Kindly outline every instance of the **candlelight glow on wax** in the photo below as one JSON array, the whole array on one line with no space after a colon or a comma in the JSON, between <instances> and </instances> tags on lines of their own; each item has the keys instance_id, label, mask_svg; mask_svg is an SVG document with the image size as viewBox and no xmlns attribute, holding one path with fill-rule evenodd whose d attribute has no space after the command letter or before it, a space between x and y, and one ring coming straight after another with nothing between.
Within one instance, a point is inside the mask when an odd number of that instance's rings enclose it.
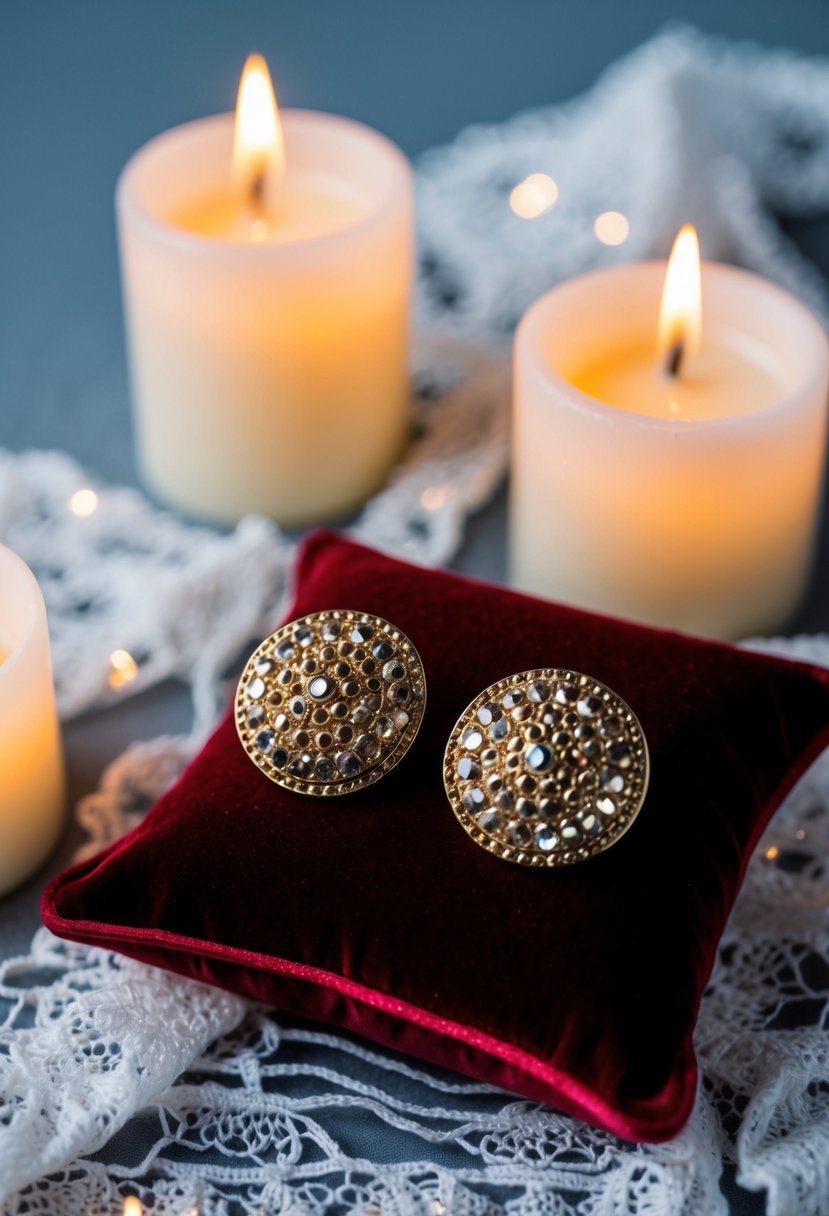
<instances>
[{"instance_id":1,"label":"candlelight glow on wax","mask_svg":"<svg viewBox=\"0 0 829 1216\"><path fill-rule=\"evenodd\" d=\"M60 834L64 804L64 770L52 679L45 603L32 573L17 556L0 544L0 764L0 897L19 885L44 861Z\"/></svg>"},{"instance_id":2,"label":"candlelight glow on wax","mask_svg":"<svg viewBox=\"0 0 829 1216\"><path fill-rule=\"evenodd\" d=\"M597 355L591 350L588 359L575 361L569 377L572 384L591 397L624 410L654 417L690 421L750 413L772 404L785 395L787 374L780 358L769 344L757 340L751 331L742 327L737 316L703 334L702 279L698 235L693 225L685 225L676 238L664 277L658 316L654 321L650 337L640 336L633 341L627 333L619 344L609 339Z\"/></svg>"},{"instance_id":3,"label":"candlelight glow on wax","mask_svg":"<svg viewBox=\"0 0 829 1216\"><path fill-rule=\"evenodd\" d=\"M702 324L702 295L700 253L697 231L693 225L688 224L681 229L675 240L668 263L661 301L658 332L658 353L664 360L676 349L681 349L683 366L697 353L700 343Z\"/></svg>"},{"instance_id":4,"label":"candlelight glow on wax","mask_svg":"<svg viewBox=\"0 0 829 1216\"><path fill-rule=\"evenodd\" d=\"M264 57L258 54L251 54L246 61L240 81L235 115L233 151L233 177L237 188L246 200L254 196L261 201L272 197L284 172L285 162L284 136L271 77Z\"/></svg>"},{"instance_id":5,"label":"candlelight glow on wax","mask_svg":"<svg viewBox=\"0 0 829 1216\"><path fill-rule=\"evenodd\" d=\"M295 153L291 159L266 60L260 54L249 55L241 76L233 122L232 147L227 159L226 185L193 190L170 208L168 218L175 227L193 234L236 244L289 244L328 235L358 223L367 213L368 201L362 192L351 188L344 180L318 170L309 173Z\"/></svg>"}]
</instances>

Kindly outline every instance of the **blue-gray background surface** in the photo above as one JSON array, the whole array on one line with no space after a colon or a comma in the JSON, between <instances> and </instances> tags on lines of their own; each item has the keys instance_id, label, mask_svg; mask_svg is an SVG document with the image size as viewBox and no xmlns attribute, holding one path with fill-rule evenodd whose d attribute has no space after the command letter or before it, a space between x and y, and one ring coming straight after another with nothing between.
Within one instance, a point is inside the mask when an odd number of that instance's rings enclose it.
<instances>
[{"instance_id":1,"label":"blue-gray background surface","mask_svg":"<svg viewBox=\"0 0 829 1216\"><path fill-rule=\"evenodd\" d=\"M550 0L91 0L0 0L0 446L64 448L105 479L134 481L111 196L122 164L147 138L176 123L232 107L240 68L249 50L259 49L269 60L281 103L345 113L384 130L411 155L451 137L470 121L499 121L524 108L560 100L585 90L608 64L673 20L691 22L704 31L829 55L828 0L756 0L744 3L693 0L667 5L655 0L556 3ZM102 766L134 739L186 727L186 698L170 685L138 698L105 716L93 714L70 726L66 738L73 798L95 787ZM503 502L500 498L473 526L459 562L461 568L496 578L503 572ZM23 950L37 922L41 876L0 906L0 954ZM816 582L796 626L829 629L829 545L823 531ZM819 219L789 229L803 249L829 273L829 223ZM70 854L70 833L50 869ZM738 1210L760 1210L743 1196Z\"/></svg>"}]
</instances>

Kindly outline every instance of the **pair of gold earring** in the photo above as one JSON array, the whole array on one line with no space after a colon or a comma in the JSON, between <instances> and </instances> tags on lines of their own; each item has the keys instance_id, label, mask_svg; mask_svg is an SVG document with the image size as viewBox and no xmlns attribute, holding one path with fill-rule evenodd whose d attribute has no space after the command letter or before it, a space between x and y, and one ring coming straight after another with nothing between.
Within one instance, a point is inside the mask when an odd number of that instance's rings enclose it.
<instances>
[{"instance_id":1,"label":"pair of gold earring","mask_svg":"<svg viewBox=\"0 0 829 1216\"><path fill-rule=\"evenodd\" d=\"M458 821L471 838L497 857L526 866L558 867L585 860L612 846L633 823L644 801L649 775L648 748L638 719L623 699L597 679L568 669L542 668L510 675L485 688L461 714L446 744L443 767L444 789ZM410 639L390 622L366 612L340 609L312 614L284 625L258 647L247 662L236 693L235 717L238 734L247 755L270 780L296 793L325 799L367 788L394 768L408 751L421 726L426 706L426 683L422 660Z\"/></svg>"}]
</instances>

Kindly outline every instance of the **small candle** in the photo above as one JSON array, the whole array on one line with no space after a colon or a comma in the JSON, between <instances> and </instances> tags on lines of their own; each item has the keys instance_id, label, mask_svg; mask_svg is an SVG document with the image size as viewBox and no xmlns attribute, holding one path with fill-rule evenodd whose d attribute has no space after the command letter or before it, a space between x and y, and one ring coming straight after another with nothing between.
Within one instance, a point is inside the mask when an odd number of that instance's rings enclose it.
<instances>
[{"instance_id":1,"label":"small candle","mask_svg":"<svg viewBox=\"0 0 829 1216\"><path fill-rule=\"evenodd\" d=\"M30 876L54 848L61 830L65 796L63 764L53 687L45 606L38 584L24 563L8 549L0 545L0 896L10 892Z\"/></svg>"},{"instance_id":2,"label":"small candle","mask_svg":"<svg viewBox=\"0 0 829 1216\"><path fill-rule=\"evenodd\" d=\"M738 268L707 263L700 272L694 232L681 234L667 279L664 263L640 263L582 276L551 291L528 310L516 337L511 519L511 571L514 584L537 594L640 621L723 638L770 632L787 620L803 594L810 569L824 458L829 357L823 329L801 304L782 289Z\"/></svg>"},{"instance_id":3,"label":"small candle","mask_svg":"<svg viewBox=\"0 0 829 1216\"><path fill-rule=\"evenodd\" d=\"M117 195L122 272L139 462L145 482L164 500L192 514L226 524L256 511L292 527L336 518L355 508L382 485L405 443L409 420L408 329L413 257L412 174L403 154L379 133L343 118L304 111L278 113L265 61L252 56L242 80L236 114L203 119L166 132L137 152L123 172Z\"/></svg>"}]
</instances>

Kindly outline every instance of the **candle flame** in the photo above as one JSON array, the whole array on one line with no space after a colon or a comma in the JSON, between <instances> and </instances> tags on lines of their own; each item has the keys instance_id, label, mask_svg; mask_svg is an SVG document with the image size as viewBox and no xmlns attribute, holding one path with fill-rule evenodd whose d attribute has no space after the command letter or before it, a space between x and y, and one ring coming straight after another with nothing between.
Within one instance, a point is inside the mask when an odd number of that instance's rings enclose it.
<instances>
[{"instance_id":1,"label":"candle flame","mask_svg":"<svg viewBox=\"0 0 829 1216\"><path fill-rule=\"evenodd\" d=\"M258 54L250 54L246 62L239 85L235 117L233 152L233 175L236 186L248 199L258 202L271 192L283 173L285 161L284 137L271 77L264 57Z\"/></svg>"},{"instance_id":2,"label":"candle flame","mask_svg":"<svg viewBox=\"0 0 829 1216\"><path fill-rule=\"evenodd\" d=\"M122 1212L122 1216L143 1216L143 1207L139 1199L134 1196L128 1196L124 1201Z\"/></svg>"},{"instance_id":3,"label":"candle flame","mask_svg":"<svg viewBox=\"0 0 829 1216\"><path fill-rule=\"evenodd\" d=\"M662 359L670 357L672 351L681 350L683 363L693 357L700 345L702 317L700 252L697 232L694 225L684 225L676 237L668 263L661 301L658 335L658 353Z\"/></svg>"}]
</instances>

